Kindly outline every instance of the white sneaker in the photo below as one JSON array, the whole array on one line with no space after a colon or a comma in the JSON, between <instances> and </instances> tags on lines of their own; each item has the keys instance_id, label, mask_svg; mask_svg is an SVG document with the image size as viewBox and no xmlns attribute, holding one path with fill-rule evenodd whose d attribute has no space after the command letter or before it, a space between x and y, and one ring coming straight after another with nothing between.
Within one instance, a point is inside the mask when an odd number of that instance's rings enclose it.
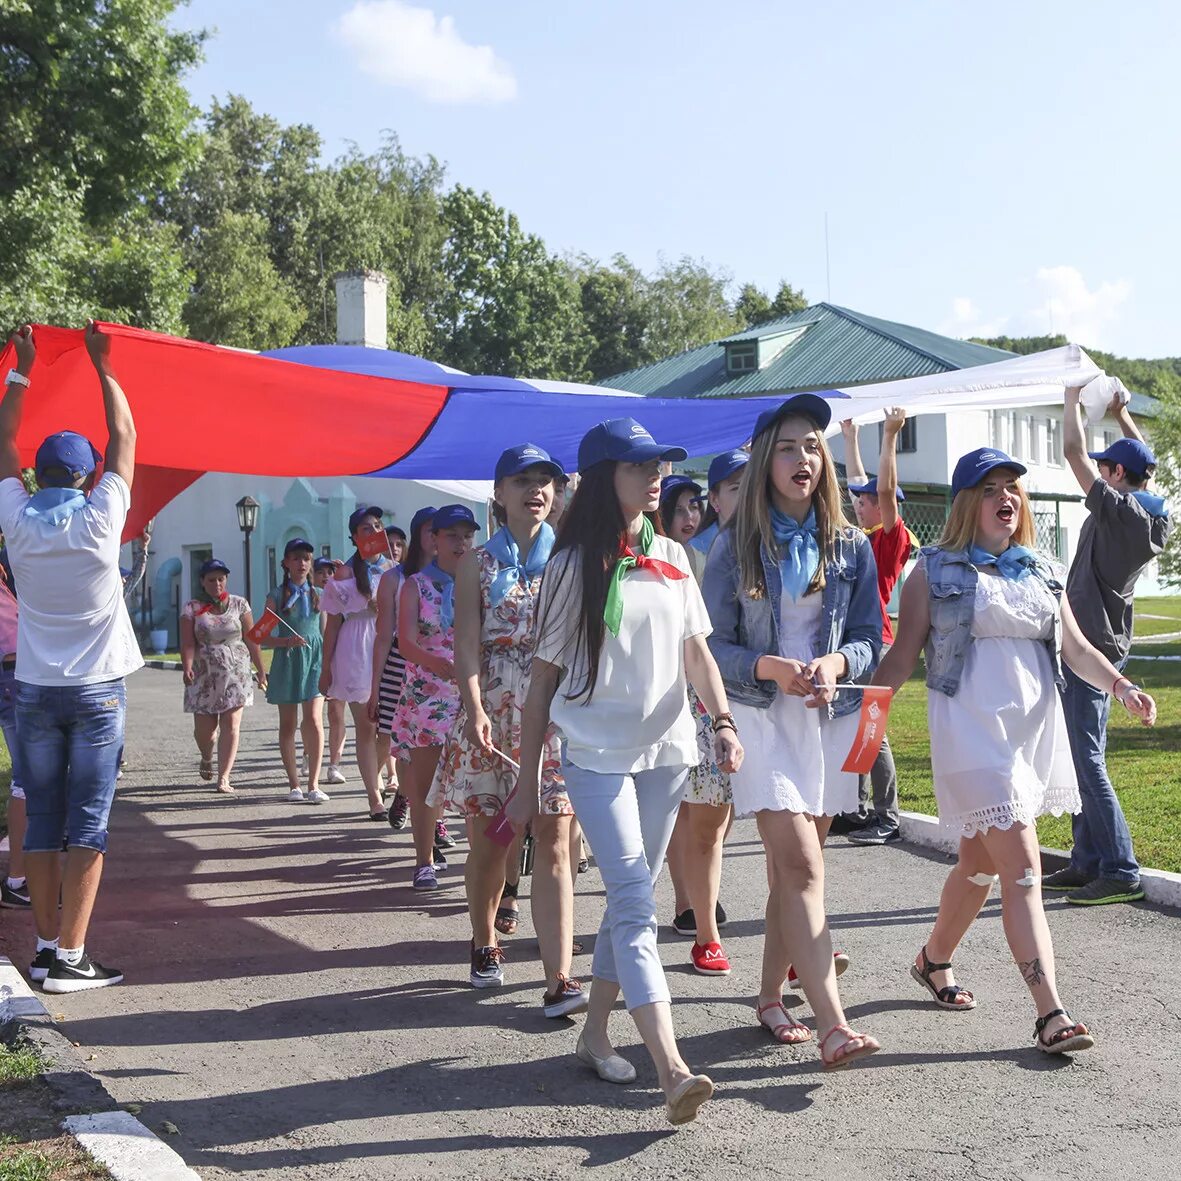
<instances>
[{"instance_id":1,"label":"white sneaker","mask_svg":"<svg viewBox=\"0 0 1181 1181\"><path fill-rule=\"evenodd\" d=\"M335 784L342 784L347 781L345 776L339 765L335 764L329 764L324 778L326 783Z\"/></svg>"},{"instance_id":2,"label":"white sneaker","mask_svg":"<svg viewBox=\"0 0 1181 1181\"><path fill-rule=\"evenodd\" d=\"M305 800L305 795L300 789L296 788L290 790L287 796L287 801L291 803L303 803Z\"/></svg>"},{"instance_id":3,"label":"white sneaker","mask_svg":"<svg viewBox=\"0 0 1181 1181\"><path fill-rule=\"evenodd\" d=\"M327 793L317 787L309 791L307 798L309 803L318 804L328 802L330 798Z\"/></svg>"}]
</instances>

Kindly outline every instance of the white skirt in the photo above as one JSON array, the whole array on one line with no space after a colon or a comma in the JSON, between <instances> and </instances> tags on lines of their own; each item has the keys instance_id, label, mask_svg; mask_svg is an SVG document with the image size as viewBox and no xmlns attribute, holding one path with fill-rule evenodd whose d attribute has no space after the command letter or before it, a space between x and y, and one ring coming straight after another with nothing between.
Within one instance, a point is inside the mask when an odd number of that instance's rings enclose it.
<instances>
[{"instance_id":1,"label":"white skirt","mask_svg":"<svg viewBox=\"0 0 1181 1181\"><path fill-rule=\"evenodd\" d=\"M743 766L730 777L735 816L748 817L760 811L782 811L819 816L858 811L858 775L840 770L856 738L859 710L831 720L821 720L822 709L807 709L804 699L779 693L767 710L734 702L731 707L745 752Z\"/></svg>"}]
</instances>

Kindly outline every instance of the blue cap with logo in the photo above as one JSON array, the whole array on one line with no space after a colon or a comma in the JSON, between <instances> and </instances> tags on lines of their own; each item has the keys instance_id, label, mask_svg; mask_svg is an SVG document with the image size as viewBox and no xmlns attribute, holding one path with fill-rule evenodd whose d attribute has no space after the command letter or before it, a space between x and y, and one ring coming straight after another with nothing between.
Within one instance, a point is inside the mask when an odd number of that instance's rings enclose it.
<instances>
[{"instance_id":1,"label":"blue cap with logo","mask_svg":"<svg viewBox=\"0 0 1181 1181\"><path fill-rule=\"evenodd\" d=\"M351 536L367 518L376 518L379 524L384 516L384 510L377 506L359 506L350 516L348 522L348 530Z\"/></svg>"},{"instance_id":2,"label":"blue cap with logo","mask_svg":"<svg viewBox=\"0 0 1181 1181\"><path fill-rule=\"evenodd\" d=\"M578 454L578 470L583 473L600 463L608 461L635 463L643 463L655 459L680 462L688 457L683 447L657 443L645 427L632 418L619 418L600 422L589 430L580 443Z\"/></svg>"},{"instance_id":3,"label":"blue cap with logo","mask_svg":"<svg viewBox=\"0 0 1181 1181\"><path fill-rule=\"evenodd\" d=\"M670 497L678 496L685 489L690 489L693 494L693 499L700 499L703 495L703 488L689 476L682 474L673 474L663 478L661 483L660 500L661 505Z\"/></svg>"},{"instance_id":4,"label":"blue cap with logo","mask_svg":"<svg viewBox=\"0 0 1181 1181\"><path fill-rule=\"evenodd\" d=\"M1150 468L1155 468L1156 462L1153 452L1141 441L1133 438L1123 437L1115 441L1102 452L1089 452L1090 458L1113 465L1120 464L1127 471L1142 477L1147 474Z\"/></svg>"},{"instance_id":5,"label":"blue cap with logo","mask_svg":"<svg viewBox=\"0 0 1181 1181\"><path fill-rule=\"evenodd\" d=\"M780 406L763 412L756 421L752 437L757 437L786 417L793 415L803 415L813 420L822 432L827 429L832 417L832 409L830 403L819 395L806 393L795 395L783 402Z\"/></svg>"},{"instance_id":6,"label":"blue cap with logo","mask_svg":"<svg viewBox=\"0 0 1181 1181\"><path fill-rule=\"evenodd\" d=\"M477 530L480 528L471 510L461 504L449 504L439 508L433 513L432 529L436 532L458 525L467 525Z\"/></svg>"},{"instance_id":7,"label":"blue cap with logo","mask_svg":"<svg viewBox=\"0 0 1181 1181\"><path fill-rule=\"evenodd\" d=\"M1000 450L993 448L980 448L966 454L959 459L954 470L952 480L952 489L953 499L960 491L977 486L990 471L1002 467L1009 468L1021 475L1027 474L1027 468Z\"/></svg>"},{"instance_id":8,"label":"blue cap with logo","mask_svg":"<svg viewBox=\"0 0 1181 1181\"><path fill-rule=\"evenodd\" d=\"M521 473L533 467L541 467L547 470L555 480L564 474L560 465L554 461L546 451L535 444L526 443L505 450L498 459L495 470L494 479L498 481L504 478Z\"/></svg>"},{"instance_id":9,"label":"blue cap with logo","mask_svg":"<svg viewBox=\"0 0 1181 1181\"><path fill-rule=\"evenodd\" d=\"M71 431L62 431L47 437L38 448L35 459L35 471L39 484L50 487L56 476L51 477L48 486L44 474L49 469L60 468L69 475L69 484L92 474L102 459L102 455L85 436Z\"/></svg>"},{"instance_id":10,"label":"blue cap with logo","mask_svg":"<svg viewBox=\"0 0 1181 1181\"><path fill-rule=\"evenodd\" d=\"M707 479L708 488L712 489L741 469L749 462L750 456L748 452L740 449L736 449L718 454L712 461L709 467Z\"/></svg>"},{"instance_id":11,"label":"blue cap with logo","mask_svg":"<svg viewBox=\"0 0 1181 1181\"><path fill-rule=\"evenodd\" d=\"M300 552L305 552L309 554L314 554L315 548L311 542L301 537L291 539L287 542L284 548L284 559L293 553Z\"/></svg>"},{"instance_id":12,"label":"blue cap with logo","mask_svg":"<svg viewBox=\"0 0 1181 1181\"><path fill-rule=\"evenodd\" d=\"M200 567L198 573L199 578L203 579L211 573L223 573L227 575L230 573L230 569L221 559L211 558L202 563Z\"/></svg>"},{"instance_id":13,"label":"blue cap with logo","mask_svg":"<svg viewBox=\"0 0 1181 1181\"><path fill-rule=\"evenodd\" d=\"M878 492L877 475L869 478L865 484L861 485L848 484L848 491L853 495L871 495L876 496ZM899 486L896 490L896 498L899 502L903 502L906 498L905 494Z\"/></svg>"}]
</instances>

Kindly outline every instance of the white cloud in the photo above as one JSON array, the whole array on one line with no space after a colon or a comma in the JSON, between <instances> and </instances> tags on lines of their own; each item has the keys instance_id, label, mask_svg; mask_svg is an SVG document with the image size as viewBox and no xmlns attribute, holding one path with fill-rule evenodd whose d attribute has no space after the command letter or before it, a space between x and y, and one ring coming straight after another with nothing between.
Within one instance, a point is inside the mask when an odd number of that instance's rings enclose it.
<instances>
[{"instance_id":1,"label":"white cloud","mask_svg":"<svg viewBox=\"0 0 1181 1181\"><path fill-rule=\"evenodd\" d=\"M431 9L412 6L399 0L359 0L335 23L334 34L354 53L358 69L388 85L406 88L432 102L458 104L496 103L513 100L517 91L516 79L509 65L500 59L490 46L476 46L462 40L450 15L438 17Z\"/></svg>"},{"instance_id":2,"label":"white cloud","mask_svg":"<svg viewBox=\"0 0 1181 1181\"><path fill-rule=\"evenodd\" d=\"M1062 334L1074 342L1093 347L1109 347L1110 328L1119 321L1123 306L1130 296L1132 288L1128 280L1103 281L1094 289L1089 288L1081 271L1074 266L1059 265L1041 268L1021 284L1022 293L1013 300L1019 309L1003 315L985 315L968 296L953 297L950 314L939 328L942 333L959 337L981 337Z\"/></svg>"}]
</instances>

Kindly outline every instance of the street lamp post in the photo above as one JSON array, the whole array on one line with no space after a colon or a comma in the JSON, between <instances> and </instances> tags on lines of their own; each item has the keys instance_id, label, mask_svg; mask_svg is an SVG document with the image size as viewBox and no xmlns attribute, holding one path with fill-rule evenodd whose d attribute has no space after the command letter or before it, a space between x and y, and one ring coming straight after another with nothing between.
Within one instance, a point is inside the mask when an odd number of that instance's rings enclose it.
<instances>
[{"instance_id":1,"label":"street lamp post","mask_svg":"<svg viewBox=\"0 0 1181 1181\"><path fill-rule=\"evenodd\" d=\"M251 567L250 536L256 526L260 504L254 499L248 495L237 502L236 508L239 527L244 537L244 558L245 595L248 605L251 601Z\"/></svg>"}]
</instances>

